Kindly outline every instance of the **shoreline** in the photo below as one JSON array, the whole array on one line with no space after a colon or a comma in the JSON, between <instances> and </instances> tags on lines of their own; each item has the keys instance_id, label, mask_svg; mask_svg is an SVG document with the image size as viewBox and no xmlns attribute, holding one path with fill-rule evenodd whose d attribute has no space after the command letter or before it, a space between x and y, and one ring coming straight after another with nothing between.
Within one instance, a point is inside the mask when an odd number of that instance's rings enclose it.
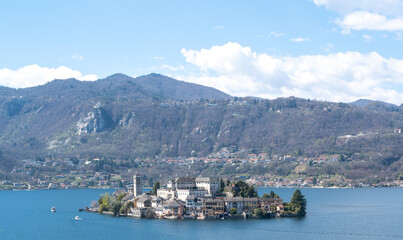
<instances>
[{"instance_id":1,"label":"shoreline","mask_svg":"<svg viewBox=\"0 0 403 240\"><path fill-rule=\"evenodd\" d=\"M262 186L255 186L254 187L259 188L263 188L284 189L297 189L295 188L302 189L363 189L384 188L403 188L403 186L381 186L361 187L336 187L338 186L328 187L317 186L313 187L297 187L299 186L291 187L282 187ZM108 189L113 189L117 190L121 189L125 189L126 188L122 188L102 187L88 187L84 188L54 188L50 189L46 188L32 189L0 189L0 191L27 191L48 190L68 190L87 189L101 190L103 189L107 190ZM148 189L153 189L151 188L145 188Z\"/></svg>"},{"instance_id":2,"label":"shoreline","mask_svg":"<svg viewBox=\"0 0 403 240\"><path fill-rule=\"evenodd\" d=\"M148 219L171 220L231 220L254 219L268 219L289 218L293 218L304 217L308 214L299 214L281 213L283 214L276 213L275 215L271 215L268 217L257 217L249 214L245 215L238 215L232 216L229 214L223 214L223 215L227 216L223 218L221 217L206 217L202 218L194 217L190 215L177 216L171 215L173 216L155 217L136 217L132 215L134 214L129 215L129 214L126 215L122 214L116 215L112 212L104 211L106 212L101 213L97 210L92 208L89 208L85 207L87 208L77 210L81 212L95 213L101 215L106 215L116 217L123 217L141 219Z\"/></svg>"}]
</instances>

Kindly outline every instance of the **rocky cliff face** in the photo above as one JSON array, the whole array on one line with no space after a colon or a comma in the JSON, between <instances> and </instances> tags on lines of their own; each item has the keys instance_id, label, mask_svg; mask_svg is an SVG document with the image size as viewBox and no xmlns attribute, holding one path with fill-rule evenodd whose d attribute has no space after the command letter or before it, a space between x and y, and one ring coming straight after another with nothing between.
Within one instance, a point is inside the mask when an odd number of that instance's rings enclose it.
<instances>
[{"instance_id":1,"label":"rocky cliff face","mask_svg":"<svg viewBox=\"0 0 403 240\"><path fill-rule=\"evenodd\" d=\"M106 110L99 106L94 106L94 110L90 111L86 116L81 118L77 123L77 134L80 135L88 133L96 133L103 132L109 129L112 129L114 125L112 119L109 115Z\"/></svg>"},{"instance_id":2,"label":"rocky cliff face","mask_svg":"<svg viewBox=\"0 0 403 240\"><path fill-rule=\"evenodd\" d=\"M135 116L134 112L128 112L130 113L125 113L121 119L119 121L118 125L124 127L129 127L127 128L134 127L135 123L134 122L134 116Z\"/></svg>"},{"instance_id":3,"label":"rocky cliff face","mask_svg":"<svg viewBox=\"0 0 403 240\"><path fill-rule=\"evenodd\" d=\"M18 115L21 111L24 105L27 101L26 99L22 98L15 98L5 103L4 107L6 112L7 116L12 117Z\"/></svg>"}]
</instances>

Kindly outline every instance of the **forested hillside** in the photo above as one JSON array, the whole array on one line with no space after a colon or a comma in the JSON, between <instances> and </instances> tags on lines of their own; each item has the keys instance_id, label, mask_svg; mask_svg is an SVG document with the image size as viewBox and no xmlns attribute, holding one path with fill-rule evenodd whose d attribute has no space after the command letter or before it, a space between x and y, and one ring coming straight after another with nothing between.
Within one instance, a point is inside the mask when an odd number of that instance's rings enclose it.
<instances>
[{"instance_id":1,"label":"forested hillside","mask_svg":"<svg viewBox=\"0 0 403 240\"><path fill-rule=\"evenodd\" d=\"M137 158L150 159L181 156L186 157L192 156L203 157L233 145L250 153L265 153L271 155L285 155L310 157L325 154L340 154L345 161L351 160L374 163L386 169L393 165L396 172L400 171L403 153L403 134L395 133L394 129L403 129L403 105L398 106L377 102L372 102L359 106L351 104L316 101L291 97L272 100L253 98L242 98L232 97L215 89L179 81L156 74L133 78L121 74L117 74L107 78L93 82L84 82L73 79L53 81L43 86L21 89L0 88L0 167L3 172L8 172L22 160L29 159L52 157L102 158L128 160Z\"/></svg>"}]
</instances>

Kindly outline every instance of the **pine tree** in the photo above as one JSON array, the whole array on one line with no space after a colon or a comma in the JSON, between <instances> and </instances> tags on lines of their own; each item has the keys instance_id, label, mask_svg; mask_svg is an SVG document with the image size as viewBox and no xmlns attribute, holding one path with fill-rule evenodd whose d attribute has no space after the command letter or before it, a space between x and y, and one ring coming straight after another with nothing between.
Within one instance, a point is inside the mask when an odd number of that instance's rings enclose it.
<instances>
[{"instance_id":1,"label":"pine tree","mask_svg":"<svg viewBox=\"0 0 403 240\"><path fill-rule=\"evenodd\" d=\"M296 210L297 214L305 215L306 213L306 206L307 202L303 195L302 195L300 190L298 189L296 190L295 190L291 199L291 202L290 202Z\"/></svg>"}]
</instances>

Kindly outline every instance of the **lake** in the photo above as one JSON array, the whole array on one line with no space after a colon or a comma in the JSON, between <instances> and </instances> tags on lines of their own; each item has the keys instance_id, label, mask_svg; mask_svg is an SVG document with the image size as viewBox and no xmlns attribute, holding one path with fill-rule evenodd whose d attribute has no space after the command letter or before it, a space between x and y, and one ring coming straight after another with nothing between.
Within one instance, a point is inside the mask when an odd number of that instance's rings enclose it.
<instances>
[{"instance_id":1,"label":"lake","mask_svg":"<svg viewBox=\"0 0 403 240\"><path fill-rule=\"evenodd\" d=\"M48 240L61 239L163 239L167 240L174 239L298 239L358 239L403 239L403 188L375 188L373 189L300 189L308 202L306 217L298 218L267 219L255 220L172 220L121 218L91 213L78 212L79 208L90 205L90 201L97 200L100 194L111 190L89 189L65 190L9 191L0 191L0 240L15 239ZM273 191L279 194L285 201L289 201L294 189L257 188L259 195ZM79 221L74 220L77 214L83 219ZM56 214L50 211L52 206L56 207Z\"/></svg>"}]
</instances>

